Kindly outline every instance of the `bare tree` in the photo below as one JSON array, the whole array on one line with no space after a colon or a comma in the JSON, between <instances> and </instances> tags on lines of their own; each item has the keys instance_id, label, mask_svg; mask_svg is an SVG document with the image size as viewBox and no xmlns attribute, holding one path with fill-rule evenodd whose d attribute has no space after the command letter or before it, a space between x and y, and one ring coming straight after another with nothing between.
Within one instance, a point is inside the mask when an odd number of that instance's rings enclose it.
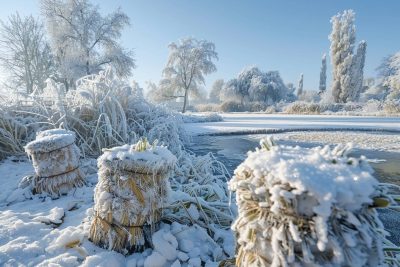
<instances>
[{"instance_id":1,"label":"bare tree","mask_svg":"<svg viewBox=\"0 0 400 267\"><path fill-rule=\"evenodd\" d=\"M49 46L45 39L45 35L43 26L41 22L32 16L22 17L17 13L10 16L7 21L1 21L0 26L0 62L5 70L10 76L10 82L5 84L9 87L17 89L24 88L27 93L32 93L35 88L43 89L46 79L55 72L55 67L52 61L51 51Z\"/></svg>"},{"instance_id":2,"label":"bare tree","mask_svg":"<svg viewBox=\"0 0 400 267\"><path fill-rule=\"evenodd\" d=\"M163 72L165 78L173 89L178 93L183 93L184 101L182 112L183 114L186 110L189 93L191 91L195 91L200 89L200 84L205 84L204 76L208 74L216 71L216 67L212 60L219 59L215 50L215 45L211 42L203 40L197 40L192 38L181 39L178 43L171 43L169 46L170 52L167 64Z\"/></svg>"},{"instance_id":3,"label":"bare tree","mask_svg":"<svg viewBox=\"0 0 400 267\"><path fill-rule=\"evenodd\" d=\"M94 6L87 0L41 0L41 10L46 19L46 26L50 36L52 50L58 61L60 74L67 86L74 85L74 81L81 76L97 73L108 66L112 66L118 76L123 77L128 77L135 66L131 51L126 50L117 42L121 35L123 29L129 25L129 17L119 9L112 13L106 16L102 16L99 12L98 6Z\"/></svg>"}]
</instances>

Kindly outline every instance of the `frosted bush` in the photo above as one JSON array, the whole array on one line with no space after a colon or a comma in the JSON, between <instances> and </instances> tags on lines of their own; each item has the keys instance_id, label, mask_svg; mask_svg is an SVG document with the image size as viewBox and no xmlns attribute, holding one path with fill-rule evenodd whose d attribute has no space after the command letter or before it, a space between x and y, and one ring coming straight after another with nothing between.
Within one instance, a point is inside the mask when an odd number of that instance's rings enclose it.
<instances>
[{"instance_id":1,"label":"frosted bush","mask_svg":"<svg viewBox=\"0 0 400 267\"><path fill-rule=\"evenodd\" d=\"M284 112L290 114L320 114L321 112L321 107L319 104L315 103L299 102L300 101L289 104L285 107Z\"/></svg>"},{"instance_id":2,"label":"frosted bush","mask_svg":"<svg viewBox=\"0 0 400 267\"><path fill-rule=\"evenodd\" d=\"M14 118L6 112L6 110L0 107L0 160L8 156L13 155L24 154L23 147L23 143L25 139L31 139L32 134L28 127L22 123L18 120Z\"/></svg>"},{"instance_id":3,"label":"frosted bush","mask_svg":"<svg viewBox=\"0 0 400 267\"><path fill-rule=\"evenodd\" d=\"M386 101L383 106L383 109L385 113L390 114L400 114L400 100L397 101L393 100L391 101Z\"/></svg>"},{"instance_id":4,"label":"frosted bush","mask_svg":"<svg viewBox=\"0 0 400 267\"><path fill-rule=\"evenodd\" d=\"M382 109L382 102L377 100L368 100L364 105L362 111L368 113L377 113L381 111Z\"/></svg>"},{"instance_id":5,"label":"frosted bush","mask_svg":"<svg viewBox=\"0 0 400 267\"><path fill-rule=\"evenodd\" d=\"M383 263L382 237L380 232L383 228L375 210L371 208L378 183L371 174L371 169L363 157L359 159L347 157L349 147L341 146L331 149L327 146L308 149L297 147L275 146L272 139L261 140L261 149L248 153L247 159L235 169L235 174L229 185L231 190L235 191L239 211L239 215L232 227L237 236L237 266L377 266Z\"/></svg>"},{"instance_id":6,"label":"frosted bush","mask_svg":"<svg viewBox=\"0 0 400 267\"><path fill-rule=\"evenodd\" d=\"M195 109L199 112L218 112L220 111L220 107L219 104L213 103L210 103L206 104L199 104L195 106Z\"/></svg>"}]
</instances>

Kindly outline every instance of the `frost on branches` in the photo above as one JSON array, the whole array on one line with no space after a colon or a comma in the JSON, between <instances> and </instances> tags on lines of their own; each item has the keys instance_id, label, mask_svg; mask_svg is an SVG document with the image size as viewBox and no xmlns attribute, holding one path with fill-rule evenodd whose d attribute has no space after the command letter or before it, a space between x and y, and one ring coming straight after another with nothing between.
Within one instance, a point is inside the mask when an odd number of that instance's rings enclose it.
<instances>
[{"instance_id":1,"label":"frost on branches","mask_svg":"<svg viewBox=\"0 0 400 267\"><path fill-rule=\"evenodd\" d=\"M166 147L151 145L143 139L133 146L126 145L105 150L103 155L98 159L99 175L99 181L95 189L95 213L90 230L90 239L96 244L108 249L112 249L124 254L148 247L153 233L161 217L162 208L167 199L168 185L168 180L171 169L175 164L176 158Z\"/></svg>"},{"instance_id":2,"label":"frost on branches","mask_svg":"<svg viewBox=\"0 0 400 267\"><path fill-rule=\"evenodd\" d=\"M309 149L285 146L275 146L272 139L261 140L261 149L248 153L248 158L235 170L235 174L230 183L230 189L236 191L239 215L232 227L237 236L237 258L235 263L239 266L377 266L382 263L382 241L378 228L383 228L375 210L371 207L378 183L371 174L371 169L363 157L359 159L347 157L350 146L341 146L331 149L327 146Z\"/></svg>"},{"instance_id":3,"label":"frost on branches","mask_svg":"<svg viewBox=\"0 0 400 267\"><path fill-rule=\"evenodd\" d=\"M388 88L389 88L389 94L387 97L388 100L393 100L400 99L400 52L398 52L384 59L382 63L379 67L378 69L382 78L382 85Z\"/></svg>"},{"instance_id":4,"label":"frost on branches","mask_svg":"<svg viewBox=\"0 0 400 267\"><path fill-rule=\"evenodd\" d=\"M355 13L351 10L345 10L344 12L338 14L331 19L332 27L332 31L329 37L331 44L330 49L333 73L332 74L333 83L332 84L332 93L335 103L344 103L357 100L362 89L363 71L365 59L366 45L365 41L360 42L357 50L357 54L353 54L354 47L356 38L355 33L355 27L354 23L355 19Z\"/></svg>"},{"instance_id":5,"label":"frost on branches","mask_svg":"<svg viewBox=\"0 0 400 267\"><path fill-rule=\"evenodd\" d=\"M83 174L79 167L80 150L75 144L75 133L73 132L61 129L54 129L43 131L38 133L35 140L26 145L25 150L32 160L36 175L32 177L25 177L19 186L24 187L31 187L33 193L46 193L53 197L57 197L66 193L73 188L83 186L85 183Z\"/></svg>"}]
</instances>

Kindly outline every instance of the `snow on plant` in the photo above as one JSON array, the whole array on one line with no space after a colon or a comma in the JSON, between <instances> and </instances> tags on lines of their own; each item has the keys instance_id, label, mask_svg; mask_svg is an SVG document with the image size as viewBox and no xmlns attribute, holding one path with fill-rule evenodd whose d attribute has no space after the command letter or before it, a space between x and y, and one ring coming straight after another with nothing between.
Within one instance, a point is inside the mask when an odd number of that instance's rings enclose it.
<instances>
[{"instance_id":1,"label":"snow on plant","mask_svg":"<svg viewBox=\"0 0 400 267\"><path fill-rule=\"evenodd\" d=\"M385 58L384 59L382 63L379 67L380 75L382 78L382 85L389 88L390 89L390 93L388 97L389 100L399 98L400 86L400 52L398 52L393 55L389 56Z\"/></svg>"},{"instance_id":2,"label":"snow on plant","mask_svg":"<svg viewBox=\"0 0 400 267\"><path fill-rule=\"evenodd\" d=\"M126 112L130 97L130 87L118 79L115 79L110 67L107 70L96 75L85 76L77 81L77 90L70 93L67 97L67 113L65 114L67 123L66 127L77 132L84 150L90 155L98 155L102 148L128 143L129 139Z\"/></svg>"},{"instance_id":3,"label":"snow on plant","mask_svg":"<svg viewBox=\"0 0 400 267\"><path fill-rule=\"evenodd\" d=\"M36 139L25 146L25 151L32 160L36 175L27 178L21 182L21 186L31 186L32 191L39 194L46 193L53 197L57 197L66 193L73 188L85 185L84 175L80 169L80 150L75 144L75 133L61 129L43 131L38 133Z\"/></svg>"},{"instance_id":4,"label":"snow on plant","mask_svg":"<svg viewBox=\"0 0 400 267\"><path fill-rule=\"evenodd\" d=\"M0 160L11 155L24 154L22 141L27 138L29 134L28 131L28 127L19 121L15 119L6 112L6 110L0 107Z\"/></svg>"},{"instance_id":5,"label":"snow on plant","mask_svg":"<svg viewBox=\"0 0 400 267\"><path fill-rule=\"evenodd\" d=\"M235 170L235 174L229 185L231 190L236 191L239 216L231 228L237 233L237 257L236 262L238 266L289 266L293 265L344 266L377 266L382 263L383 258L381 229L383 228L375 210L371 207L374 203L373 199L377 194L378 183L371 174L371 169L363 157L359 159L347 157L350 147L341 145L331 150L328 146L308 149L298 147L276 146L271 139L261 140L261 149L248 153L248 158Z\"/></svg>"},{"instance_id":6,"label":"snow on plant","mask_svg":"<svg viewBox=\"0 0 400 267\"><path fill-rule=\"evenodd\" d=\"M134 251L142 250L148 245L162 214L162 208L166 201L168 189L168 178L176 160L175 156L166 148L155 144L150 145L146 139L143 139L131 146L127 145L104 150L104 154L98 159L99 175L99 181L95 189L95 213L91 226L89 238L96 244L106 248L115 250L124 254Z\"/></svg>"}]
</instances>

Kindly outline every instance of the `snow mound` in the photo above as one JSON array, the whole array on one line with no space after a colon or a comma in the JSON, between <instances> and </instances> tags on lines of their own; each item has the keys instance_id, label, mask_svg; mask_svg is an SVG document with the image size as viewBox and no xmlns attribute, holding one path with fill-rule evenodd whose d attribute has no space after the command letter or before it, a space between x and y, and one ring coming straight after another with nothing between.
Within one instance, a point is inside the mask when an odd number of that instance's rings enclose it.
<instances>
[{"instance_id":1,"label":"snow mound","mask_svg":"<svg viewBox=\"0 0 400 267\"><path fill-rule=\"evenodd\" d=\"M54 129L50 130L43 131L38 133L35 140L29 143L25 147L25 149L28 154L41 153L48 153L62 148L71 145L75 142L75 134L74 132L61 129Z\"/></svg>"},{"instance_id":2,"label":"snow mound","mask_svg":"<svg viewBox=\"0 0 400 267\"><path fill-rule=\"evenodd\" d=\"M164 146L158 146L150 147L144 151L135 151L135 145L124 145L122 146L116 147L109 149L104 149L103 155L99 157L98 161L99 169L103 166L111 170L115 170L122 169L129 171L139 171L155 169L159 172L164 173L170 170L172 165L173 167L176 162L176 157ZM136 153L131 153L134 151Z\"/></svg>"},{"instance_id":3,"label":"snow mound","mask_svg":"<svg viewBox=\"0 0 400 267\"><path fill-rule=\"evenodd\" d=\"M378 266L382 259L382 243L378 228L383 228L375 210L370 208L373 203L373 198L377 193L378 183L371 174L372 170L364 158L357 159L346 157L351 147L341 145L331 150L328 146L309 149L285 146L275 146L272 139L261 140L262 148L248 153L248 157L235 171L235 175L229 184L231 190L236 191L239 215L232 228L238 235L237 242L239 247L237 261L238 266L248 266L255 263L263 265L282 266L289 264L301 264L314 263L321 265Z\"/></svg>"}]
</instances>

